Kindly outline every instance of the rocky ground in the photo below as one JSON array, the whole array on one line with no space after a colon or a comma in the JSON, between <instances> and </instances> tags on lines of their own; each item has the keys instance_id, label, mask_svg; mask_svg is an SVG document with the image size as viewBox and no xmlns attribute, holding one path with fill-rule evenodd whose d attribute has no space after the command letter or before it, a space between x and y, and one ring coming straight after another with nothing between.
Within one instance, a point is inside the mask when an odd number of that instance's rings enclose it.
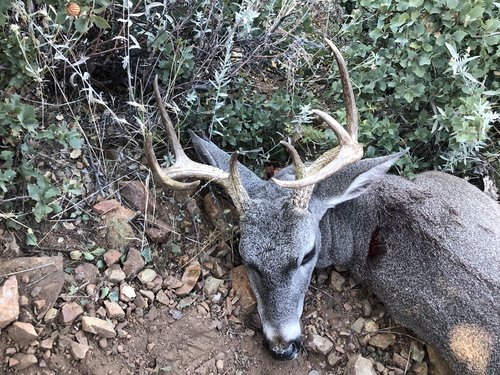
<instances>
[{"instance_id":1,"label":"rocky ground","mask_svg":"<svg viewBox=\"0 0 500 375\"><path fill-rule=\"evenodd\" d=\"M0 234L0 331L0 372L4 374L252 374L347 374L354 375L449 374L449 370L432 349L392 320L376 297L352 279L344 268L317 270L307 295L303 319L305 350L297 361L275 362L264 349L253 297L245 273L231 241L234 236L234 216L228 203L209 192L198 200L186 195L157 190L156 195L150 194L140 181L122 184L121 196L126 200L102 199L92 207L93 220L62 222L45 230L44 247L23 253L19 248L14 234L4 230Z\"/></svg>"}]
</instances>

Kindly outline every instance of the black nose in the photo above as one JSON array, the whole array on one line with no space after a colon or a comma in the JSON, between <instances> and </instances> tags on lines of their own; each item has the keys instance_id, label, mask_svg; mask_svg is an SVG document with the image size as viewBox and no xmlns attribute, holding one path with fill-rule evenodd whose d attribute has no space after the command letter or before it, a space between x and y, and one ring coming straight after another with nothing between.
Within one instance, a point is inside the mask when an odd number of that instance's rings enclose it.
<instances>
[{"instance_id":1,"label":"black nose","mask_svg":"<svg viewBox=\"0 0 500 375\"><path fill-rule=\"evenodd\" d=\"M286 349L278 348L273 346L265 339L265 345L270 352L273 359L282 361L295 359L298 355L302 346L301 341L298 339L289 344Z\"/></svg>"}]
</instances>

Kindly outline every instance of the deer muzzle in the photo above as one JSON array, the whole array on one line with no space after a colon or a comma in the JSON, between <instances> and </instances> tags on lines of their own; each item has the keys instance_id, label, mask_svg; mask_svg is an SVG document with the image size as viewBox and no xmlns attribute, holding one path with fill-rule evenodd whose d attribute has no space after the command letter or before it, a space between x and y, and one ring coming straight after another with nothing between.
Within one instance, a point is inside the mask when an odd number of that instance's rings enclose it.
<instances>
[{"instance_id":1,"label":"deer muzzle","mask_svg":"<svg viewBox=\"0 0 500 375\"><path fill-rule=\"evenodd\" d=\"M264 345L269 351L273 359L282 361L291 360L295 359L299 354L302 347L302 343L300 339L297 339L291 342L286 342L278 341L272 342L266 338L264 341Z\"/></svg>"}]
</instances>

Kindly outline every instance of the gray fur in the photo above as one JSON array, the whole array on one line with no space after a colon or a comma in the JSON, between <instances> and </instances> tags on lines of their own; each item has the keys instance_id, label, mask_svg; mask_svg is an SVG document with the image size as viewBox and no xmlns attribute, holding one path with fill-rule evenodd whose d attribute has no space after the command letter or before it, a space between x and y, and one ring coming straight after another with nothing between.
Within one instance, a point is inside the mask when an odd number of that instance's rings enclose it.
<instances>
[{"instance_id":1,"label":"gray fur","mask_svg":"<svg viewBox=\"0 0 500 375\"><path fill-rule=\"evenodd\" d=\"M500 206L464 180L439 172L424 172L414 181L384 174L400 154L387 157L362 160L344 169L316 186L308 210L301 210L289 204L291 190L279 188L271 182L259 181L247 168L239 170L253 202L241 219L240 254L247 267L251 284L258 301L258 308L272 350L279 353L285 351L289 342L301 335L295 329L299 323L304 297L314 267L325 267L332 264L347 266L355 278L369 287L384 302L394 318L439 350L457 374L490 375L500 373ZM228 155L209 142L195 141L197 153L212 155L205 160L227 170ZM302 259L315 245L317 251L310 262L301 267ZM280 177L294 178L286 168Z\"/></svg>"}]
</instances>

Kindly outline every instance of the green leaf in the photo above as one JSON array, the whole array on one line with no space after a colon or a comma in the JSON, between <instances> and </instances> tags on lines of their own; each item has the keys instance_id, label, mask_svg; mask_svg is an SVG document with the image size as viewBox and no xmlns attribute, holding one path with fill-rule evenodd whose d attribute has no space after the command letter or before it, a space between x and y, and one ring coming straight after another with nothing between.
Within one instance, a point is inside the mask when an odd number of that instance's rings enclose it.
<instances>
[{"instance_id":1,"label":"green leaf","mask_svg":"<svg viewBox=\"0 0 500 375\"><path fill-rule=\"evenodd\" d=\"M85 251L83 254L84 258L88 261L91 261L95 259L94 255L90 252L89 251Z\"/></svg>"},{"instance_id":2,"label":"green leaf","mask_svg":"<svg viewBox=\"0 0 500 375\"><path fill-rule=\"evenodd\" d=\"M86 17L79 17L75 22L75 28L79 33L83 33L82 34L87 32L89 28L89 19Z\"/></svg>"},{"instance_id":3,"label":"green leaf","mask_svg":"<svg viewBox=\"0 0 500 375\"><path fill-rule=\"evenodd\" d=\"M103 255L106 251L105 249L101 247L98 247L90 253L94 254L93 255L97 257Z\"/></svg>"},{"instance_id":4,"label":"green leaf","mask_svg":"<svg viewBox=\"0 0 500 375\"><path fill-rule=\"evenodd\" d=\"M460 43L464 38L467 34L466 32L460 29L453 33L453 38L456 42Z\"/></svg>"},{"instance_id":5,"label":"green leaf","mask_svg":"<svg viewBox=\"0 0 500 375\"><path fill-rule=\"evenodd\" d=\"M414 74L421 78L426 74L426 70L420 66L415 66L413 69Z\"/></svg>"},{"instance_id":6,"label":"green leaf","mask_svg":"<svg viewBox=\"0 0 500 375\"><path fill-rule=\"evenodd\" d=\"M99 298L102 300L106 298L108 296L110 289L109 287L104 287L100 289L100 294Z\"/></svg>"},{"instance_id":7,"label":"green leaf","mask_svg":"<svg viewBox=\"0 0 500 375\"><path fill-rule=\"evenodd\" d=\"M27 231L26 240L26 244L29 246L36 246L38 243L37 239L32 229L30 227Z\"/></svg>"},{"instance_id":8,"label":"green leaf","mask_svg":"<svg viewBox=\"0 0 500 375\"><path fill-rule=\"evenodd\" d=\"M467 14L470 18L470 20L473 20L482 19L482 16L484 12L484 7L480 6L476 6L470 10Z\"/></svg>"},{"instance_id":9,"label":"green leaf","mask_svg":"<svg viewBox=\"0 0 500 375\"><path fill-rule=\"evenodd\" d=\"M446 0L446 4L447 6L450 10L454 10L458 7L459 1L460 0Z\"/></svg>"},{"instance_id":10,"label":"green leaf","mask_svg":"<svg viewBox=\"0 0 500 375\"><path fill-rule=\"evenodd\" d=\"M103 18L99 16L95 15L91 16L91 22L97 27L101 29L106 29L110 28L110 26L108 22Z\"/></svg>"},{"instance_id":11,"label":"green leaf","mask_svg":"<svg viewBox=\"0 0 500 375\"><path fill-rule=\"evenodd\" d=\"M408 4L412 7L421 7L423 5L424 1L425 0L409 0Z\"/></svg>"},{"instance_id":12,"label":"green leaf","mask_svg":"<svg viewBox=\"0 0 500 375\"><path fill-rule=\"evenodd\" d=\"M115 290L110 293L109 294L108 299L112 302L118 302L119 298L119 294L117 290Z\"/></svg>"},{"instance_id":13,"label":"green leaf","mask_svg":"<svg viewBox=\"0 0 500 375\"><path fill-rule=\"evenodd\" d=\"M150 246L144 246L141 251L141 254L144 259L145 262L148 263L152 261L152 257L150 248L148 247Z\"/></svg>"}]
</instances>

